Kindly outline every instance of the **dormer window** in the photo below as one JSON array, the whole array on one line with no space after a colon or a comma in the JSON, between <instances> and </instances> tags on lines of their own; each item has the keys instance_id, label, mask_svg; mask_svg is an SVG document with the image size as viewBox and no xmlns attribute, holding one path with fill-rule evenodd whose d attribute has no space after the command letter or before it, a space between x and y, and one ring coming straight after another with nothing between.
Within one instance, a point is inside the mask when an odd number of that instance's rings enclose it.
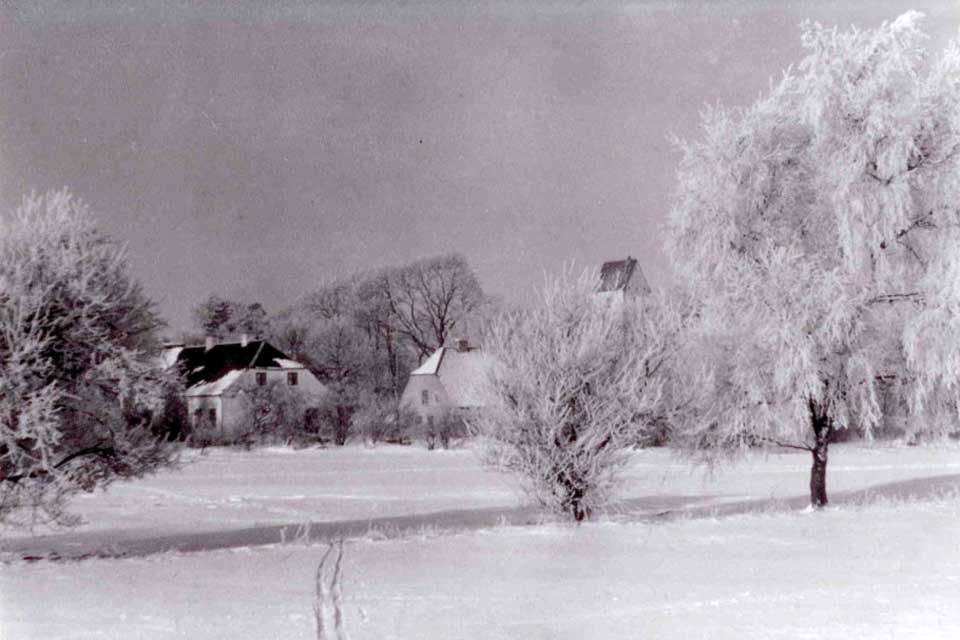
<instances>
[{"instance_id":1,"label":"dormer window","mask_svg":"<svg viewBox=\"0 0 960 640\"><path fill-rule=\"evenodd\" d=\"M287 379L288 385L293 386L298 385L298 372L287 372Z\"/></svg>"},{"instance_id":2,"label":"dormer window","mask_svg":"<svg viewBox=\"0 0 960 640\"><path fill-rule=\"evenodd\" d=\"M267 372L257 371L256 374L256 384L259 386L265 386L267 383Z\"/></svg>"}]
</instances>

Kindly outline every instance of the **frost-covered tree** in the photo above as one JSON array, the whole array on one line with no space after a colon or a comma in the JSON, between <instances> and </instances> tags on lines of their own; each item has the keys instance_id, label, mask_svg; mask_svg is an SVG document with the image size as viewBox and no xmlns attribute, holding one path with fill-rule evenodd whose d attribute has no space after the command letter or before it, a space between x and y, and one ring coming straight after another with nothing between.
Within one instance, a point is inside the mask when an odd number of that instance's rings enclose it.
<instances>
[{"instance_id":1,"label":"frost-covered tree","mask_svg":"<svg viewBox=\"0 0 960 640\"><path fill-rule=\"evenodd\" d=\"M700 140L683 144L676 196L668 227L668 250L678 275L701 303L700 322L687 343L688 371L708 372L710 387L681 429L680 443L712 459L760 442L812 452L811 504L826 505L827 448L836 431L856 427L868 434L884 419L883 406L902 406L907 430L939 431L956 422L960 360L960 54L956 41L936 55L925 48L926 37L918 27L921 15L912 11L874 30L840 30L807 23L801 28L806 57L751 107L741 110L715 108L705 112ZM901 401L880 403L881 394Z\"/></svg>"},{"instance_id":2,"label":"frost-covered tree","mask_svg":"<svg viewBox=\"0 0 960 640\"><path fill-rule=\"evenodd\" d=\"M308 441L311 435L307 433L307 414L310 404L303 394L281 381L273 381L265 385L252 384L247 386L240 395L241 409L238 431L238 439L248 446L260 442L278 441L286 443Z\"/></svg>"},{"instance_id":3,"label":"frost-covered tree","mask_svg":"<svg viewBox=\"0 0 960 640\"><path fill-rule=\"evenodd\" d=\"M154 358L155 332L160 325L151 303L130 276L124 250L96 228L89 209L64 190L25 198L19 208L0 219L0 518L12 522L65 521L64 502L72 493L101 486L117 478L139 476L171 461L171 450L156 433L164 428L165 403L175 392L176 381L162 371Z\"/></svg>"},{"instance_id":4,"label":"frost-covered tree","mask_svg":"<svg viewBox=\"0 0 960 640\"><path fill-rule=\"evenodd\" d=\"M664 371L674 346L670 327L677 327L668 308L659 301L612 303L596 296L597 273L588 273L578 278L567 272L545 284L538 307L527 311L502 314L490 322L483 346L494 362L485 392L490 398L482 411L469 419L471 429L482 439L485 462L517 474L530 494L544 506L580 521L604 504L616 482L616 474L626 460L626 448L636 443L664 412Z\"/></svg>"},{"instance_id":5,"label":"frost-covered tree","mask_svg":"<svg viewBox=\"0 0 960 640\"><path fill-rule=\"evenodd\" d=\"M357 400L357 408L351 416L351 425L361 436L366 444L373 445L379 442L408 443L415 432L414 426L417 414L408 406L399 406L397 400L392 396L367 392Z\"/></svg>"}]
</instances>

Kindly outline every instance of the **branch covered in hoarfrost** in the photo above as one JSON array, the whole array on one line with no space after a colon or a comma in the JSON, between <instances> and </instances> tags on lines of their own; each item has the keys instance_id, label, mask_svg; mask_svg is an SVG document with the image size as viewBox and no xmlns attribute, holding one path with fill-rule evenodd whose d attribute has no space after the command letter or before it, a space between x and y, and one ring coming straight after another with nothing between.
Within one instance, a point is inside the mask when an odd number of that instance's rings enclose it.
<instances>
[{"instance_id":1,"label":"branch covered in hoarfrost","mask_svg":"<svg viewBox=\"0 0 960 640\"><path fill-rule=\"evenodd\" d=\"M588 271L576 278L568 268L559 278L549 280L541 292L541 302L534 310L502 315L490 326L484 345L496 362L485 391L491 399L484 411L473 419L472 427L485 445L485 460L490 464L516 473L535 500L547 507L581 521L606 502L616 484L616 473L626 459L625 449L643 441L662 421L665 410L665 361L672 356L677 312L658 297L643 302L605 300L595 294L596 274Z\"/></svg>"}]
</instances>

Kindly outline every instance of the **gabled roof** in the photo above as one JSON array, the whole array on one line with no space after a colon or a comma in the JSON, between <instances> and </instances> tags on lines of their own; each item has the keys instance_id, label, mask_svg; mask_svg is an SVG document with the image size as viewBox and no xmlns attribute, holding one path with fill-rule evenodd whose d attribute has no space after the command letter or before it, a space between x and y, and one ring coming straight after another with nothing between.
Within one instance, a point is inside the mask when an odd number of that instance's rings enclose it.
<instances>
[{"instance_id":1,"label":"gabled roof","mask_svg":"<svg viewBox=\"0 0 960 640\"><path fill-rule=\"evenodd\" d=\"M216 396L221 395L228 391L235 382L240 379L244 372L243 368L229 371L218 379L210 382L200 382L188 388L185 394L188 397L211 396Z\"/></svg>"},{"instance_id":2,"label":"gabled roof","mask_svg":"<svg viewBox=\"0 0 960 640\"><path fill-rule=\"evenodd\" d=\"M228 372L253 368L291 368L292 361L282 352L263 340L251 340L244 346L241 342L217 344L208 349L201 345L181 348L176 356L176 363L185 377L187 388L200 384L206 384L222 379Z\"/></svg>"},{"instance_id":3,"label":"gabled roof","mask_svg":"<svg viewBox=\"0 0 960 640\"><path fill-rule=\"evenodd\" d=\"M601 281L599 291L604 292L623 290L628 286L630 279L637 264L636 259L629 257L625 260L605 262L601 268L600 277Z\"/></svg>"},{"instance_id":4,"label":"gabled roof","mask_svg":"<svg viewBox=\"0 0 960 640\"><path fill-rule=\"evenodd\" d=\"M180 354L184 350L184 345L180 344L176 344L174 345L165 345L161 352L160 357L161 366L165 369L169 369L175 365L178 359Z\"/></svg>"},{"instance_id":5,"label":"gabled roof","mask_svg":"<svg viewBox=\"0 0 960 640\"><path fill-rule=\"evenodd\" d=\"M486 381L493 361L489 355L477 349L462 352L455 349L446 349L438 371L438 375L451 404L456 407L483 407L486 403L483 398Z\"/></svg>"},{"instance_id":6,"label":"gabled roof","mask_svg":"<svg viewBox=\"0 0 960 640\"><path fill-rule=\"evenodd\" d=\"M482 398L484 384L492 363L491 356L477 348L462 350L450 347L440 347L419 367L412 372L410 376L427 375L434 375L438 377L446 392L448 400L453 407L479 407L485 404Z\"/></svg>"},{"instance_id":7,"label":"gabled roof","mask_svg":"<svg viewBox=\"0 0 960 640\"><path fill-rule=\"evenodd\" d=\"M599 292L604 293L618 291L626 291L629 286L637 292L647 293L650 289L645 277L635 258L629 256L624 260L604 262L601 268Z\"/></svg>"},{"instance_id":8,"label":"gabled roof","mask_svg":"<svg viewBox=\"0 0 960 640\"><path fill-rule=\"evenodd\" d=\"M437 373L446 347L440 347L422 364L417 368L411 372L411 375L433 375Z\"/></svg>"}]
</instances>

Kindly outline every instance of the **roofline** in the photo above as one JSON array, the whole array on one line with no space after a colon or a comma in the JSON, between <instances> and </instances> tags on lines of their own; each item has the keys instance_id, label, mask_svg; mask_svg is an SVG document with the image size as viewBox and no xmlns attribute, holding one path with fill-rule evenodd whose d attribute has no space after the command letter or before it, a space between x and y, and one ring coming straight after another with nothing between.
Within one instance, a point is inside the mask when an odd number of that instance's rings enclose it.
<instances>
[{"instance_id":1,"label":"roofline","mask_svg":"<svg viewBox=\"0 0 960 640\"><path fill-rule=\"evenodd\" d=\"M295 367L268 367L258 366L260 367L251 366L240 369L232 369L235 370L240 370L244 371L251 370L284 370L288 371L295 370L307 370L308 366L298 363L299 366Z\"/></svg>"},{"instance_id":2,"label":"roofline","mask_svg":"<svg viewBox=\"0 0 960 640\"><path fill-rule=\"evenodd\" d=\"M256 362L266 343L266 340L260 342L260 344L256 352L250 362L247 366L246 369L254 368L254 363ZM235 343L238 344L243 344L241 343Z\"/></svg>"},{"instance_id":3,"label":"roofline","mask_svg":"<svg viewBox=\"0 0 960 640\"><path fill-rule=\"evenodd\" d=\"M437 363L435 375L438 375L441 369L444 357L448 348L442 345L440 348L440 356Z\"/></svg>"}]
</instances>

